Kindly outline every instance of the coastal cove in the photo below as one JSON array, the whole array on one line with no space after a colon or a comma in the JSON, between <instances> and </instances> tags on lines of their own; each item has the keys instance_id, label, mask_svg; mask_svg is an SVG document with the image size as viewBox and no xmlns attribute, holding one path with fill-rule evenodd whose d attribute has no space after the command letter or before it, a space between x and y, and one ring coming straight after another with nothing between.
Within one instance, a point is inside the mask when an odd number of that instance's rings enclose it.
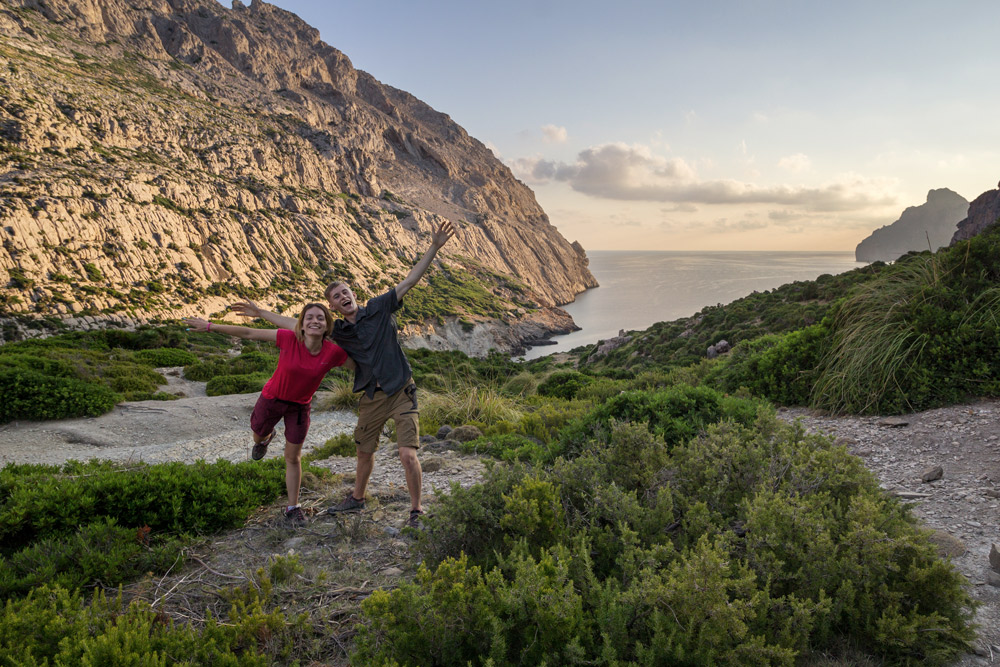
<instances>
[{"instance_id":1,"label":"coastal cove","mask_svg":"<svg viewBox=\"0 0 1000 667\"><path fill-rule=\"evenodd\" d=\"M823 274L836 275L867 264L855 261L853 251L589 251L590 269L601 285L578 295L575 301L563 307L582 330L551 339L557 344L532 347L523 357L528 360L598 342L617 335L620 330L643 330L655 323L693 315L706 306L728 303L757 291L769 290L794 281L812 280Z\"/></svg>"}]
</instances>

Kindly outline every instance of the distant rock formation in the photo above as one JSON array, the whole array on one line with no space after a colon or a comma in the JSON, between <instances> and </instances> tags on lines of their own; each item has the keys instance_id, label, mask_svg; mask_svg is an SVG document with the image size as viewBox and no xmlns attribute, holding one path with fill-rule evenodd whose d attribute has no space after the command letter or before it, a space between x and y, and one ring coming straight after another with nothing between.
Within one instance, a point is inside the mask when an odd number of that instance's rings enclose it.
<instances>
[{"instance_id":1,"label":"distant rock formation","mask_svg":"<svg viewBox=\"0 0 1000 667\"><path fill-rule=\"evenodd\" d=\"M947 245L955 232L957 223L968 214L969 203L965 198L946 188L929 190L925 204L907 208L896 222L876 230L856 247L856 260L865 262L884 261L894 261L909 251L934 250Z\"/></svg>"},{"instance_id":2,"label":"distant rock formation","mask_svg":"<svg viewBox=\"0 0 1000 667\"><path fill-rule=\"evenodd\" d=\"M958 228L951 240L952 245L959 241L968 239L978 234L988 227L996 224L1000 216L1000 189L985 191L969 205L967 217L958 223Z\"/></svg>"},{"instance_id":3,"label":"distant rock formation","mask_svg":"<svg viewBox=\"0 0 1000 667\"><path fill-rule=\"evenodd\" d=\"M348 279L362 297L379 294L404 276L428 244L433 227L446 217L456 223L457 236L442 250L423 286L440 284L462 294L462 298L409 296L405 336L420 344L487 347L517 347L508 334L522 330L521 340L573 327L570 317L556 307L596 284L580 244L572 244L552 226L530 190L486 147L443 113L353 67L347 56L320 40L319 32L291 13L258 0L228 9L213 0L4 0L0 12L0 314L139 321L217 313L235 299L252 298L268 308L290 308L321 295L327 280Z\"/></svg>"}]
</instances>

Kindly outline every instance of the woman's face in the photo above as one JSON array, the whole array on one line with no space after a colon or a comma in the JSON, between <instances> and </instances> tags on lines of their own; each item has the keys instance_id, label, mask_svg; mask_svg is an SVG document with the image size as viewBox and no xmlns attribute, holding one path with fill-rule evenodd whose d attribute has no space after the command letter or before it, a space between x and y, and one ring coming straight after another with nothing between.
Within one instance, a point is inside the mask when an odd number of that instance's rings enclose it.
<instances>
[{"instance_id":1,"label":"woman's face","mask_svg":"<svg viewBox=\"0 0 1000 667\"><path fill-rule=\"evenodd\" d=\"M311 307L305 311L303 319L302 329L305 334L314 334L323 335L326 333L327 323L326 315L322 309L317 307Z\"/></svg>"}]
</instances>

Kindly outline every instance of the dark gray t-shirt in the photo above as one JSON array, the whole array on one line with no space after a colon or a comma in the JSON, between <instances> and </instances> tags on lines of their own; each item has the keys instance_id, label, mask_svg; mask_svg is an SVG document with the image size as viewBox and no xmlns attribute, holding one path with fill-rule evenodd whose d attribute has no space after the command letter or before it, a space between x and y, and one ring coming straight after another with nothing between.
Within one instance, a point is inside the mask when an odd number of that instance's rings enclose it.
<instances>
[{"instance_id":1,"label":"dark gray t-shirt","mask_svg":"<svg viewBox=\"0 0 1000 667\"><path fill-rule=\"evenodd\" d=\"M394 312L402 306L402 300L397 299L394 287L385 293L369 300L365 306L359 308L354 324L341 318L335 321L331 338L345 350L357 365L355 375L354 392L364 391L370 399L378 386L388 395L394 394L403 388L411 378L412 372L404 353L397 339L397 329Z\"/></svg>"}]
</instances>

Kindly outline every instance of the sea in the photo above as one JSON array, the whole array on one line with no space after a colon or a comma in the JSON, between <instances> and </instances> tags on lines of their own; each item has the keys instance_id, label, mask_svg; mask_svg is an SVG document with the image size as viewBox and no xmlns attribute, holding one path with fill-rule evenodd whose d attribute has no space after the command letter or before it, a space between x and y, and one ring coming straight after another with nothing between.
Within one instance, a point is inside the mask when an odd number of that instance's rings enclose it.
<instances>
[{"instance_id":1,"label":"sea","mask_svg":"<svg viewBox=\"0 0 1000 667\"><path fill-rule=\"evenodd\" d=\"M595 343L617 335L620 330L643 330L655 323L694 315L706 306L729 303L757 291L769 290L794 281L811 280L825 274L835 275L867 264L855 261L853 251L823 252L819 251L588 251L589 268L601 285L578 295L574 302L563 306L582 330L553 338L557 344L533 347L522 358L528 360Z\"/></svg>"}]
</instances>

